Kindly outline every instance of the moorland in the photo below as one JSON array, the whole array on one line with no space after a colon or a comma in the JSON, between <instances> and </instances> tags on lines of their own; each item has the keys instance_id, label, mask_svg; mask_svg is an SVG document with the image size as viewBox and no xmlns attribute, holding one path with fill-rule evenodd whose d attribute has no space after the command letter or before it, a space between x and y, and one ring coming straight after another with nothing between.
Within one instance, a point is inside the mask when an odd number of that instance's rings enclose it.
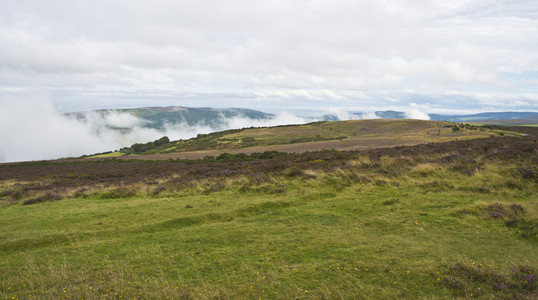
<instances>
[{"instance_id":1,"label":"moorland","mask_svg":"<svg viewBox=\"0 0 538 300\"><path fill-rule=\"evenodd\" d=\"M509 131L502 127L496 128L480 127L462 123L458 124L448 122L401 119L391 120L381 119L331 122L323 121L300 125L288 125L272 127L255 127L222 131L208 134L199 134L197 137L185 140L170 141L167 137L143 144L139 143L114 152L103 153L91 156L95 158L110 157L123 157L123 159L132 159L141 154L143 159L197 159L209 156L217 156L224 153L243 154L271 151L294 153L332 149L342 151L371 149L436 142L482 138L503 135L522 135L517 132Z\"/></svg>"},{"instance_id":2,"label":"moorland","mask_svg":"<svg viewBox=\"0 0 538 300\"><path fill-rule=\"evenodd\" d=\"M405 125L382 127L356 121L315 123L300 127L255 128L199 137L189 141L167 141L139 154L124 148L123 156L0 164L0 297L7 299L62 299L73 298L96 299L259 299L303 298L310 299L465 298L534 299L538 297L536 274L538 267L538 156L537 149L538 131L536 127L484 128L452 123L416 122L406 130L398 132ZM302 148L298 151L278 151L273 147L323 144L340 145L354 141L357 148ZM219 154L183 160L179 155L203 150Z\"/></svg>"}]
</instances>

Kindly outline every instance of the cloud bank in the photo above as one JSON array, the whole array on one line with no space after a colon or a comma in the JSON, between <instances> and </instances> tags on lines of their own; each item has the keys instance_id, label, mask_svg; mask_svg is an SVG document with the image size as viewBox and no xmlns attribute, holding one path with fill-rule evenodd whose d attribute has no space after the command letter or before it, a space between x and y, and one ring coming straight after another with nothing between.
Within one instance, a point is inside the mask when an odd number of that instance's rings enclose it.
<instances>
[{"instance_id":1,"label":"cloud bank","mask_svg":"<svg viewBox=\"0 0 538 300\"><path fill-rule=\"evenodd\" d=\"M411 119L426 120L430 120L430 116L420 107L415 103L410 103L409 108L405 110L405 114L407 118Z\"/></svg>"},{"instance_id":2,"label":"cloud bank","mask_svg":"<svg viewBox=\"0 0 538 300\"><path fill-rule=\"evenodd\" d=\"M235 128L270 126L289 124L301 124L312 120L303 118L284 112L276 115L274 119L262 120L254 120L244 117L238 117L226 119L217 127L211 127L204 125L189 126L186 122L175 124L166 124L163 131L145 127L146 121L127 113L109 112L104 113L92 112L85 113L83 119L58 113L49 100L33 96L32 100L8 98L0 99L0 139L2 143L0 150L0 162L8 162L51 159L67 157L72 157L115 150L137 143L143 143L155 140L163 136L168 136L171 140L186 139L193 137L200 133L206 133Z\"/></svg>"},{"instance_id":3,"label":"cloud bank","mask_svg":"<svg viewBox=\"0 0 538 300\"><path fill-rule=\"evenodd\" d=\"M0 18L0 95L10 95L29 88L44 88L62 111L133 106L168 105L223 107L236 106L278 111L291 106L379 107L404 106L411 102L419 104L425 97L433 109L490 110L538 110L538 47L538 2L526 0L483 1L479 0L429 1L400 0L366 1L342 0L255 1L249 0L228 1L160 0L133 4L129 1L45 1L20 0L3 3Z\"/></svg>"},{"instance_id":4,"label":"cloud bank","mask_svg":"<svg viewBox=\"0 0 538 300\"><path fill-rule=\"evenodd\" d=\"M217 131L253 127L261 127L294 124L301 124L321 120L325 114L330 114L340 120L363 119L378 118L374 113L352 114L339 109L333 108L309 117L302 117L292 113L283 111L276 114L273 118L256 120L241 116L223 119L219 125L213 127L202 124L191 126L186 123L165 124L164 131L146 127L148 121L126 113L114 111L98 112L92 111L79 115L66 115L57 112L50 101L37 93L23 98L0 98L0 139L2 143L0 150L0 162L8 162L53 159L86 155L116 150L137 143L144 143L155 140L163 136L168 136L171 140L186 139L194 137L200 133L205 134ZM425 119L430 119L417 104L412 103L406 112L408 118Z\"/></svg>"}]
</instances>

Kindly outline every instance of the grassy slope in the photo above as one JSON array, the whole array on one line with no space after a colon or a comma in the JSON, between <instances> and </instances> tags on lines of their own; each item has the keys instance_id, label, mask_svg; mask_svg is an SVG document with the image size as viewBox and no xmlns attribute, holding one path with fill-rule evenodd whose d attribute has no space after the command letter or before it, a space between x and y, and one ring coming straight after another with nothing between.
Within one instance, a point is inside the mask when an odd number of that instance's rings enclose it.
<instances>
[{"instance_id":1,"label":"grassy slope","mask_svg":"<svg viewBox=\"0 0 538 300\"><path fill-rule=\"evenodd\" d=\"M249 153L270 150L289 152L301 152L325 149L349 150L366 149L404 145L412 145L431 142L442 142L461 139L481 138L499 134L501 130L493 131L488 129L469 126L457 132L452 131L453 123L404 119L398 120L374 119L376 120L361 120L330 122L318 122L302 125L298 125L232 130L204 135L200 135L196 138L185 140L174 141L139 154L155 154L184 153L195 154L199 151L203 151L200 157L207 155L218 155L224 151ZM126 150L125 153L131 154L133 150Z\"/></svg>"},{"instance_id":2,"label":"grassy slope","mask_svg":"<svg viewBox=\"0 0 538 300\"><path fill-rule=\"evenodd\" d=\"M212 147L219 149L229 149L259 146L279 145L312 141L337 140L352 141L356 144L367 144L377 140L384 140L396 142L401 141L425 142L454 140L459 137L471 138L476 137L487 137L490 132L482 131L467 131L454 134L450 128L446 128L447 122L437 122L414 120L388 120L379 119L375 120L363 120L328 122L319 122L303 125L245 129L213 138L215 142ZM175 151L196 150L206 150L207 147L200 148L190 147L189 143L179 143ZM254 138L253 142L242 142L246 138Z\"/></svg>"},{"instance_id":3,"label":"grassy slope","mask_svg":"<svg viewBox=\"0 0 538 300\"><path fill-rule=\"evenodd\" d=\"M527 284L515 275L535 274L538 267L536 228L538 224L538 197L536 140L528 138L502 138L350 153L317 153L277 156L270 160L237 162L119 162L20 164L0 168L1 198L6 205L0 209L0 297L21 299L30 297L59 298L191 298L443 298L483 296L536 297L536 282ZM44 204L20 205L33 199L44 199ZM61 195L61 201L51 198L50 193Z\"/></svg>"}]
</instances>

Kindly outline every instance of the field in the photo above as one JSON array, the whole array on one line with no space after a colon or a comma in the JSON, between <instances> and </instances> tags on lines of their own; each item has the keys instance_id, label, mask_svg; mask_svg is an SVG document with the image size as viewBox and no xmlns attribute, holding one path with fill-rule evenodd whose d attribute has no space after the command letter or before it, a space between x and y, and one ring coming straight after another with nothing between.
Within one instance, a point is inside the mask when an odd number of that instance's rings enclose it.
<instances>
[{"instance_id":1,"label":"field","mask_svg":"<svg viewBox=\"0 0 538 300\"><path fill-rule=\"evenodd\" d=\"M147 155L141 159L195 159L207 156L217 156L223 153L250 153L270 151L278 151L292 153L296 153L334 149L342 151L361 150L436 142L482 138L507 134L519 135L498 127L494 130L482 127L444 122L398 119L391 120L383 119L361 120L330 122L317 122L301 125L237 129L207 134L201 134L194 138L186 140L163 142L159 140L143 144L136 144L120 151L106 154L131 159L137 155ZM93 158L99 158L103 155L94 155Z\"/></svg>"},{"instance_id":2,"label":"field","mask_svg":"<svg viewBox=\"0 0 538 300\"><path fill-rule=\"evenodd\" d=\"M524 128L525 137L503 136L356 151L330 150L300 153L264 152L247 154L227 154L195 160L146 160L110 159L19 163L0 165L0 299L64 299L73 298L96 299L288 299L371 299L404 298L408 299L497 298L537 299L536 272L538 268L538 160L535 128Z\"/></svg>"}]
</instances>

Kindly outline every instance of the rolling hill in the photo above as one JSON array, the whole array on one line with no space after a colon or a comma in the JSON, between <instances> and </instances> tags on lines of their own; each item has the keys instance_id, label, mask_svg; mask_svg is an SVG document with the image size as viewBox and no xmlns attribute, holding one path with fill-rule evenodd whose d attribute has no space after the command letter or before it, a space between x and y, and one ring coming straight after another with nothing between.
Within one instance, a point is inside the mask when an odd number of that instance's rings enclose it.
<instances>
[{"instance_id":1,"label":"rolling hill","mask_svg":"<svg viewBox=\"0 0 538 300\"><path fill-rule=\"evenodd\" d=\"M429 114L431 120L441 121L460 122L481 122L485 124L491 124L496 125L500 121L506 124L513 124L510 122L521 123L536 123L538 120L538 112L485 112L487 113L482 113L466 115L451 115ZM519 122L522 120L528 120L524 122Z\"/></svg>"},{"instance_id":2,"label":"rolling hill","mask_svg":"<svg viewBox=\"0 0 538 300\"><path fill-rule=\"evenodd\" d=\"M112 109L70 113L64 114L68 117L84 121L96 115L104 117L116 114L127 114L136 118L136 122L121 124L106 124L107 128L114 129L126 133L142 128L147 128L165 132L167 127L176 125L196 127L207 127L217 131L230 128L228 122L236 117L252 123L262 120L268 121L274 119L276 115L255 110L240 108L193 108L177 106L167 107L148 107L124 109ZM474 122L478 124L517 125L538 123L538 113L532 112L502 112L498 113L484 113L469 115L449 115L429 114L431 120L438 121L461 122ZM366 114L362 112L350 112L345 114L346 118L355 119L375 118L386 119L407 119L405 112L387 110ZM306 122L311 121L342 121L342 116L335 114L324 114L320 112L318 116L298 117Z\"/></svg>"},{"instance_id":3,"label":"rolling hill","mask_svg":"<svg viewBox=\"0 0 538 300\"><path fill-rule=\"evenodd\" d=\"M159 130L163 130L166 124L186 124L189 126L207 126L213 128L218 128L224 123L226 119L237 117L245 118L254 120L269 119L275 115L249 109L237 108L192 108L177 106L170 106L168 107L150 107L123 109L114 109L100 110L85 112L77 112L65 114L69 117L75 118L83 120L90 114L97 113L95 114L105 115L113 113L126 113L139 118L144 121L143 126L147 128L151 128Z\"/></svg>"},{"instance_id":4,"label":"rolling hill","mask_svg":"<svg viewBox=\"0 0 538 300\"><path fill-rule=\"evenodd\" d=\"M505 134L503 130L493 130L467 125L459 125L447 122L429 121L402 119L373 119L369 120L331 121L314 122L302 125L293 125L270 127L237 129L207 134L200 134L194 138L186 140L170 141L165 139L143 144L137 144L119 151L102 155L96 157L123 156L129 159L144 154L146 160L150 154L154 159L183 158L201 158L205 156L216 156L225 152L234 153L248 153L270 151L278 151L294 153L332 149L341 151L352 150L360 150L435 142L489 137L491 135ZM519 134L506 132L506 134L517 135Z\"/></svg>"},{"instance_id":5,"label":"rolling hill","mask_svg":"<svg viewBox=\"0 0 538 300\"><path fill-rule=\"evenodd\" d=\"M512 126L538 126L538 114L534 115L533 115L515 119L496 119L484 120L472 121L472 124L483 125L489 125Z\"/></svg>"},{"instance_id":6,"label":"rolling hill","mask_svg":"<svg viewBox=\"0 0 538 300\"><path fill-rule=\"evenodd\" d=\"M240 130L213 135L209 140L254 138L261 150L283 145L295 136L328 138L333 140L287 144L293 146L328 142L337 144L360 137L365 144L384 138L419 144L357 151L321 151L293 153L271 151L251 154L228 154L210 158L190 160L173 159L155 160L149 155L124 156L137 159L111 159L31 162L0 164L0 298L5 299L333 299L536 299L538 295L538 257L532 253L538 253L538 175L537 128L514 128L526 132L526 136L511 136L509 132L454 125L449 123L403 120L375 120L375 123L349 122L328 122L294 126ZM194 146L203 144L201 139L192 141Z\"/></svg>"}]
</instances>

